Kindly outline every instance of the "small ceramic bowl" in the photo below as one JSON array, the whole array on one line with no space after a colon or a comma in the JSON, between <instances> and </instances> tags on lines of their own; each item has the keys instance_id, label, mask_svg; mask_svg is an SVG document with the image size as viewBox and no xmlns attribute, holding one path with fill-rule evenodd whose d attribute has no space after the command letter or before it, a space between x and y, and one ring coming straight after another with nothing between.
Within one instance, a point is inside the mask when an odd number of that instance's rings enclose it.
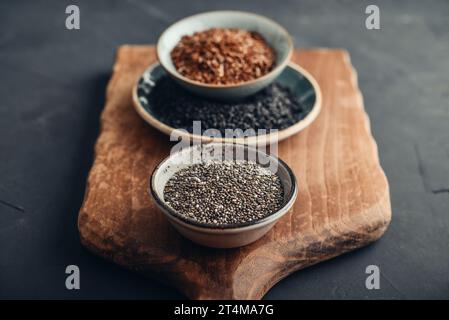
<instances>
[{"instance_id":1,"label":"small ceramic bowl","mask_svg":"<svg viewBox=\"0 0 449 320\"><path fill-rule=\"evenodd\" d=\"M171 76L183 86L187 89L197 94L211 98L230 100L238 99L252 94L262 89L272 82L282 71L286 66L293 52L293 43L289 34L283 27L268 18L251 13L236 11L212 11L191 16L183 19L175 23L163 32L157 43L157 53L158 59L162 66L167 72ZM171 58L171 52L183 35L190 35L196 32L206 30L211 28L236 28L253 31L257 32L263 36L268 43L274 50L276 54L276 60L274 69L263 76L253 80L236 84L222 85L207 84L192 80L180 74L176 69Z\"/></svg>"},{"instance_id":2,"label":"small ceramic bowl","mask_svg":"<svg viewBox=\"0 0 449 320\"><path fill-rule=\"evenodd\" d=\"M271 133L247 137L232 138L222 137L213 137L190 133L173 127L159 120L157 116L153 113L153 107L148 97L159 79L166 75L165 71L158 62L148 68L137 81L133 88L132 94L134 107L139 115L151 126L169 136L181 137L183 140L201 142L205 143L210 142L235 143L240 143L252 145L268 145L287 138L295 134L309 126L317 117L321 109L321 101L322 101L320 88L313 76L296 64L290 63L288 65L279 76L276 81L290 89L307 110L304 118L287 128L280 130L275 134Z\"/></svg>"},{"instance_id":3,"label":"small ceramic bowl","mask_svg":"<svg viewBox=\"0 0 449 320\"><path fill-rule=\"evenodd\" d=\"M155 169L150 179L150 193L158 206L168 219L171 224L184 236L194 242L205 246L217 248L230 248L244 246L257 240L267 233L275 224L278 220L290 210L296 199L298 190L296 179L291 169L283 161L272 155L244 145L236 144L209 143L185 148L178 152L174 153L161 162ZM251 160L255 161L279 176L284 189L284 199L282 207L277 211L262 219L242 224L216 225L197 222L185 217L165 203L163 192L167 181L178 171L184 168L206 160L219 161L225 159L236 159L236 155L240 155L238 159Z\"/></svg>"}]
</instances>

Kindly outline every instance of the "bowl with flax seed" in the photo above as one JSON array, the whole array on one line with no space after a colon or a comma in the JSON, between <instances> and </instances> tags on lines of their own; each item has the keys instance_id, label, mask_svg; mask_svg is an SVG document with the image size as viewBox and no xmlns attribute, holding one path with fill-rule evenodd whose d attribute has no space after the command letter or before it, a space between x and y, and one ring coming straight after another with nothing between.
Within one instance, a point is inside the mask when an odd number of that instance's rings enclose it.
<instances>
[{"instance_id":1,"label":"bowl with flax seed","mask_svg":"<svg viewBox=\"0 0 449 320\"><path fill-rule=\"evenodd\" d=\"M284 28L277 23L265 17L251 13L236 11L214 11L199 14L185 18L175 23L163 32L157 43L157 54L160 64L171 77L188 90L200 96L225 100L234 100L246 97L260 91L271 83L284 69L287 65L293 52L293 43L289 34Z\"/></svg>"}]
</instances>

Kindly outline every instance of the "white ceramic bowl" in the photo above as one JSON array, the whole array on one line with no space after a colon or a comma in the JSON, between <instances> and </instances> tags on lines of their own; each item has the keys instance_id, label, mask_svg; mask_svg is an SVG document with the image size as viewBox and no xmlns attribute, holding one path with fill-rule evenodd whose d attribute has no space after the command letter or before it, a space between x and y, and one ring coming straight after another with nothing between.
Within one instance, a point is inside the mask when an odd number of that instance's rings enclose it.
<instances>
[{"instance_id":1,"label":"white ceramic bowl","mask_svg":"<svg viewBox=\"0 0 449 320\"><path fill-rule=\"evenodd\" d=\"M270 84L283 70L289 61L293 51L293 43L289 34L284 28L277 23L265 17L251 13L236 11L212 11L191 16L183 19L175 23L163 32L157 43L157 54L159 62L169 75L187 89L199 95L214 98L228 100L238 99L255 93ZM263 76L253 80L236 84L222 85L207 84L192 80L180 74L176 69L171 58L171 52L183 35L190 35L196 32L206 30L212 28L237 28L246 30L255 31L262 35L268 43L274 50L276 54L275 68Z\"/></svg>"},{"instance_id":2,"label":"white ceramic bowl","mask_svg":"<svg viewBox=\"0 0 449 320\"><path fill-rule=\"evenodd\" d=\"M155 168L150 181L150 193L158 206L168 219L171 224L184 236L192 241L205 246L219 248L230 248L244 246L257 240L267 233L275 224L278 220L290 210L296 199L298 190L296 179L293 172L282 160L251 147L239 144L232 144L210 143L186 148L167 157ZM248 223L227 225L218 227L214 225L198 222L188 219L166 204L163 193L166 183L177 171L194 164L207 160L235 159L236 154L243 155L243 159L255 161L260 164L265 166L279 177L284 189L284 197L283 206L277 211L262 219ZM237 158L241 160L242 156Z\"/></svg>"}]
</instances>

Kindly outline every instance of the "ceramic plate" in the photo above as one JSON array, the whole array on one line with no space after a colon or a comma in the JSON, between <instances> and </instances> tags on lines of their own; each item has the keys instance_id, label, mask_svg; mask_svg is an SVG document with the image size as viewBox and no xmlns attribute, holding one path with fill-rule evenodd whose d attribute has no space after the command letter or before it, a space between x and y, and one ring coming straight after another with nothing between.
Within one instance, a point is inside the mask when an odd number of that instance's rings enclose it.
<instances>
[{"instance_id":1,"label":"ceramic plate","mask_svg":"<svg viewBox=\"0 0 449 320\"><path fill-rule=\"evenodd\" d=\"M279 76L276 81L290 89L295 94L306 110L305 116L293 125L284 129L278 131L277 134L270 134L236 138L221 138L201 136L187 133L183 130L178 130L159 120L156 115L152 112L152 106L148 97L159 79L167 74L158 62L148 68L138 80L133 89L133 100L134 106L139 115L148 123L158 130L170 136L175 130L178 137L187 138L194 141L211 142L231 142L262 145L280 141L302 130L311 124L315 120L319 113L321 108L321 92L315 79L305 70L296 64L290 63Z\"/></svg>"}]
</instances>

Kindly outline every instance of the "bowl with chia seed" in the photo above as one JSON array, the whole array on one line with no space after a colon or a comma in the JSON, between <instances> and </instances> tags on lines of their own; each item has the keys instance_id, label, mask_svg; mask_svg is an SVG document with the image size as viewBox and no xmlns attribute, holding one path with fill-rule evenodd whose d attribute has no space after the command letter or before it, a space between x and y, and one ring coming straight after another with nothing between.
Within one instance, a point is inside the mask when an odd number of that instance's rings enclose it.
<instances>
[{"instance_id":1,"label":"bowl with chia seed","mask_svg":"<svg viewBox=\"0 0 449 320\"><path fill-rule=\"evenodd\" d=\"M168 74L182 86L200 96L225 100L233 100L242 98L255 93L270 84L282 71L286 66L293 52L293 41L288 32L280 25L271 19L252 13L237 11L212 11L198 14L185 18L168 27L161 35L158 40L156 49L159 62Z\"/></svg>"},{"instance_id":2,"label":"bowl with chia seed","mask_svg":"<svg viewBox=\"0 0 449 320\"><path fill-rule=\"evenodd\" d=\"M257 240L267 233L291 208L296 200L298 189L296 179L291 169L280 159L261 150L241 144L210 143L187 147L167 157L156 167L151 177L149 191L156 204L176 230L195 243L214 248L230 248L244 246Z\"/></svg>"},{"instance_id":3,"label":"bowl with chia seed","mask_svg":"<svg viewBox=\"0 0 449 320\"><path fill-rule=\"evenodd\" d=\"M198 97L182 87L169 76L159 63L155 63L148 68L137 81L133 89L133 105L138 114L149 124L156 129L171 137L179 138L186 141L239 143L264 145L273 143L284 139L301 131L311 124L317 117L321 109L321 91L315 79L305 70L296 64L290 63L273 83L255 94L238 101L223 101Z\"/></svg>"}]
</instances>

